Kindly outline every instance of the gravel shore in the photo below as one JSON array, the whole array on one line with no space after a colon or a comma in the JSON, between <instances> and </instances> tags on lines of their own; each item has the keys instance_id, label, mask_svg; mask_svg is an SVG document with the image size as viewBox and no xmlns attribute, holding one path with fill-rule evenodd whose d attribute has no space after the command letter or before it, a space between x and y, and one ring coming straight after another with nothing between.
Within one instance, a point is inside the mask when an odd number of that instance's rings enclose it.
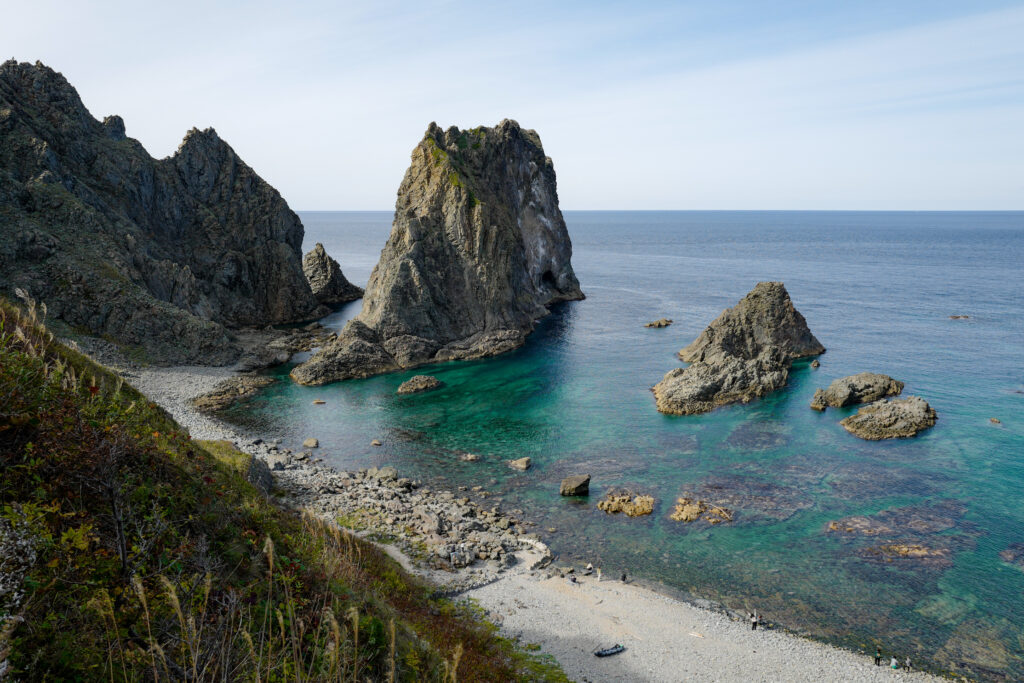
<instances>
[{"instance_id":1,"label":"gravel shore","mask_svg":"<svg viewBox=\"0 0 1024 683\"><path fill-rule=\"evenodd\" d=\"M525 530L526 523L472 501L461 492L430 491L389 471L337 472L307 453L294 453L263 442L255 435L244 435L191 407L190 401L235 374L232 369L203 367L141 368L118 368L130 383L166 410L197 439L231 440L236 447L266 461L290 504L309 508L327 517L356 514L368 529L398 539L387 551L406 567L439 585L439 590L475 599L506 634L556 657L570 678L577 681L933 681L944 680L924 673L889 670L887 651L881 667L874 667L873 658L773 630L751 631L748 623L620 581L573 574L575 581L563 576L568 568L551 566L547 549ZM627 647L620 655L597 659L592 651L618 643ZM461 567L467 558L450 553L464 551L462 540L470 545L470 566ZM396 530L416 527L412 538Z\"/></svg>"}]
</instances>

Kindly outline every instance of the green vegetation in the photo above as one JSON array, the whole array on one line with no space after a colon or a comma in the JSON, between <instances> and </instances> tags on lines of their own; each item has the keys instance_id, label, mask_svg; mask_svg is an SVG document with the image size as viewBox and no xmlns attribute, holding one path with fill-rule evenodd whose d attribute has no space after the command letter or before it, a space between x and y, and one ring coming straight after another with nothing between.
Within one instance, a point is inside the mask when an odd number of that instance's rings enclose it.
<instances>
[{"instance_id":1,"label":"green vegetation","mask_svg":"<svg viewBox=\"0 0 1024 683\"><path fill-rule=\"evenodd\" d=\"M557 667L497 636L475 607L440 600L373 545L313 516L282 510L246 482L242 472L246 457L223 442L197 444L163 411L110 372L54 340L30 300L25 311L0 300L0 544L8 577L17 576L25 597L16 601L0 593L0 663L6 658L13 678L26 680L345 681L567 680Z\"/></svg>"}]
</instances>

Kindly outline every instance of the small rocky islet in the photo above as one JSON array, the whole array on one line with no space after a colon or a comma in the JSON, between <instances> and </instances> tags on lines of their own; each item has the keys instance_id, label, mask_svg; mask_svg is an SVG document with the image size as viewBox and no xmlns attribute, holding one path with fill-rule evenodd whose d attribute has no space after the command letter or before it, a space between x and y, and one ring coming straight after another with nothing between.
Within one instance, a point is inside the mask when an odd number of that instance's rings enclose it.
<instances>
[{"instance_id":1,"label":"small rocky islet","mask_svg":"<svg viewBox=\"0 0 1024 683\"><path fill-rule=\"evenodd\" d=\"M785 386L792 360L825 353L825 348L809 330L804 317L795 309L783 282L760 282L735 306L726 310L717 318L688 346L679 352L679 358L690 363L688 367L671 370L653 389L658 411L669 414L688 415L707 412L719 406L758 398Z\"/></svg>"}]
</instances>

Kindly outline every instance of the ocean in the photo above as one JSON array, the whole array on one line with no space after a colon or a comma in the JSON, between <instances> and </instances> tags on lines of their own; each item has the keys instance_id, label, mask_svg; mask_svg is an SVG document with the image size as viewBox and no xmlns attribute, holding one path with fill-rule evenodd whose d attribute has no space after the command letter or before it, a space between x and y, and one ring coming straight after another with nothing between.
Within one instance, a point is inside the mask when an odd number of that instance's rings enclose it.
<instances>
[{"instance_id":1,"label":"ocean","mask_svg":"<svg viewBox=\"0 0 1024 683\"><path fill-rule=\"evenodd\" d=\"M228 420L297 448L307 436L320 439L322 455L341 469L394 464L402 474L447 487L482 485L505 510L519 510L564 562L591 562L612 576L624 571L671 594L717 601L739 611L754 610L793 631L872 653L876 644L921 662L987 679L1024 677L1024 212L568 212L565 216L574 247L573 264L587 300L559 305L516 352L480 361L451 363L323 387L299 387L287 381L288 366L273 371L284 379L229 413ZM761 280L780 280L826 350L816 370L805 360L794 365L787 388L764 399L693 417L659 415L649 388L680 363L674 354ZM906 383L904 395L922 395L939 413L936 426L911 439L867 443L845 432L838 422L855 408L814 412L808 405L816 388L863 370L888 374ZM354 283L365 284L390 231L392 212L303 212L307 250L321 241ZM736 519L728 524L680 523L669 519L675 500L684 495L726 501ZM595 504L609 490L622 488L655 496L654 514L638 518L606 515ZM436 375L446 386L428 394L398 397L394 390L404 379L423 373ZM577 472L593 475L589 500L559 497L560 478ZM337 328L360 309L356 301L324 321ZM504 461L527 455L534 461L530 471L512 471ZM665 329L642 327L661 316L675 321ZM458 460L466 451L481 455L479 463Z\"/></svg>"}]
</instances>

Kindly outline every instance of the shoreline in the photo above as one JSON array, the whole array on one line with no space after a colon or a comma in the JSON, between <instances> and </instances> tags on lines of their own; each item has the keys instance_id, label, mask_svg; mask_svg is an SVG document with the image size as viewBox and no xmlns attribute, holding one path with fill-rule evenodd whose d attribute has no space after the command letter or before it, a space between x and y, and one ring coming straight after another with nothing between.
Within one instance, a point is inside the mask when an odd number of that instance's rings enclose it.
<instances>
[{"instance_id":1,"label":"shoreline","mask_svg":"<svg viewBox=\"0 0 1024 683\"><path fill-rule=\"evenodd\" d=\"M334 520L341 516L364 525L357 533L376 542L408 571L436 585L440 593L475 601L504 634L555 658L573 681L825 681L948 681L925 672L892 670L886 665L890 653L884 653L883 666L875 667L872 657L776 629L750 631L748 622L730 617L726 612L686 602L644 586L578 574L582 568L554 567L549 549L526 530L529 523L483 507L486 497L471 501L469 492L437 491L401 477L391 467L347 472L334 469L311 451L296 453L245 434L191 407L189 400L212 390L218 383L240 374L232 367L192 366L141 368L103 358L141 392L170 413L195 439L231 441L235 447L269 465L276 487L285 494L280 503ZM473 544L486 535L485 558L476 558L466 567L447 553L465 542ZM443 530L456 537L456 542L420 531L410 537L392 532L410 520L434 530L437 517ZM620 642L627 650L613 657L597 658L591 652ZM431 546L421 542L430 535Z\"/></svg>"}]
</instances>

